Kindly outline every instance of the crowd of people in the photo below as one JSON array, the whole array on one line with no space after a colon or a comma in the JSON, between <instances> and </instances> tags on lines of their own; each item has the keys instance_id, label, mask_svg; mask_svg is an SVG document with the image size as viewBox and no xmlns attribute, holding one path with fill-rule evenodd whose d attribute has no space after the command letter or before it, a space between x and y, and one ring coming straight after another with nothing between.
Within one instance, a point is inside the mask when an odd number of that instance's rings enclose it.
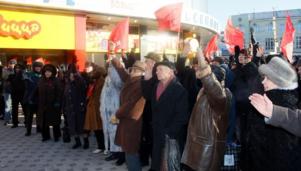
<instances>
[{"instance_id":1,"label":"crowd of people","mask_svg":"<svg viewBox=\"0 0 301 171\"><path fill-rule=\"evenodd\" d=\"M103 153L107 155L106 161L116 160L116 165L122 165L125 161L129 171L141 171L144 166L150 166L150 170L159 171L171 166L186 171L219 171L223 163L226 146L240 145L239 168L244 171L275 170L287 171L301 169L300 112L295 110L300 107L300 97L301 89L298 85L300 81L301 69L301 61L292 66L281 55L265 56L261 47L256 51L236 48L235 55L228 58L217 57L210 61L204 57L201 51L197 53L196 58L189 62L185 50L178 58L176 63L171 62L157 54L153 52L148 53L144 61L138 60L134 61L112 54L105 68L88 61L84 72L79 72L75 64L69 64L65 72L52 64L44 64L37 61L33 63L30 71L13 59L8 62L8 66L2 69L2 94L3 98L2 113L5 124L12 123L12 128L18 127L18 108L20 103L23 111L26 131L24 136L31 136L34 117L37 126L35 130L41 134L42 142L51 140L50 127L52 127L54 141L58 142L62 136L66 143L70 134L74 143L71 148L76 149L80 148L89 149L89 140L90 134L94 133L98 147L92 153ZM175 141L178 148L174 154L179 157L175 164L167 162L168 166L164 166L167 138Z\"/></svg>"}]
</instances>

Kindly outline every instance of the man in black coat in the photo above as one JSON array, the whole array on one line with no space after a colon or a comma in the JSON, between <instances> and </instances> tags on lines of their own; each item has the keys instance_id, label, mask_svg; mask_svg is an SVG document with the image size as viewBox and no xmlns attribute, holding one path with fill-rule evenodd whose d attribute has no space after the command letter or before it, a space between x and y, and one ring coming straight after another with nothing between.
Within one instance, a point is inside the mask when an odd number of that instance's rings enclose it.
<instances>
[{"instance_id":1,"label":"man in black coat","mask_svg":"<svg viewBox=\"0 0 301 171\"><path fill-rule=\"evenodd\" d=\"M139 152L140 160L142 167L145 166L149 165L149 158L151 157L152 149L152 113L151 100L146 100L146 101L142 117L143 119L140 148ZM161 56L156 53L152 52L150 52L145 56L145 60L146 66L150 69L148 70L152 70L152 75L155 75L151 79L155 81L157 81L156 73L155 69L156 63L160 62L162 60Z\"/></svg>"},{"instance_id":2,"label":"man in black coat","mask_svg":"<svg viewBox=\"0 0 301 171\"><path fill-rule=\"evenodd\" d=\"M152 161L151 170L159 171L161 166L162 154L163 149L164 145L165 135L167 135L173 139L176 139L179 144L181 150L183 148L184 144L185 126L188 122L189 118L189 113L188 94L184 87L180 83L176 78L174 73L175 67L172 63L166 61L157 63L156 68L156 73L158 81L151 79L152 75L152 71L147 67L144 79L142 83L143 94L146 99L151 100L152 112L152 124L153 138Z\"/></svg>"},{"instance_id":3,"label":"man in black coat","mask_svg":"<svg viewBox=\"0 0 301 171\"><path fill-rule=\"evenodd\" d=\"M19 103L21 104L24 115L25 113L25 107L23 101L23 99L25 91L25 82L23 76L23 66L20 64L16 64L14 67L14 74L10 75L9 74L8 80L11 86L12 105L12 121L13 125L12 128L14 128L18 127L18 109ZM26 114L25 116L25 123L26 121Z\"/></svg>"},{"instance_id":4,"label":"man in black coat","mask_svg":"<svg viewBox=\"0 0 301 171\"><path fill-rule=\"evenodd\" d=\"M38 106L38 99L37 86L41 76L41 71L43 64L43 63L35 61L32 65L32 69L34 70L24 74L25 87L25 91L23 101L24 105L25 103L26 111L26 132L25 136L30 136L31 134L32 125L33 121L33 115L36 114L37 114ZM37 132L40 132L40 129L37 125Z\"/></svg>"}]
</instances>

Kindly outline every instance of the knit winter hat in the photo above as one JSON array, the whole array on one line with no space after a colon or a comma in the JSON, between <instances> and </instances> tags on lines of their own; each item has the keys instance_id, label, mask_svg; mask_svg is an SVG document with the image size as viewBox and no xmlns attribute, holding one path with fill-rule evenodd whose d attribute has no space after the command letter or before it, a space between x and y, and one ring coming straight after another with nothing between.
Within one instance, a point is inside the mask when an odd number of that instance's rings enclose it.
<instances>
[{"instance_id":1,"label":"knit winter hat","mask_svg":"<svg viewBox=\"0 0 301 171\"><path fill-rule=\"evenodd\" d=\"M297 76L296 72L291 66L289 63L279 57L275 57L271 59L271 60L268 64L264 64L259 67L259 73L263 74L264 75L270 80L278 86L278 87L283 88L297 88L298 84L297 80Z\"/></svg>"}]
</instances>

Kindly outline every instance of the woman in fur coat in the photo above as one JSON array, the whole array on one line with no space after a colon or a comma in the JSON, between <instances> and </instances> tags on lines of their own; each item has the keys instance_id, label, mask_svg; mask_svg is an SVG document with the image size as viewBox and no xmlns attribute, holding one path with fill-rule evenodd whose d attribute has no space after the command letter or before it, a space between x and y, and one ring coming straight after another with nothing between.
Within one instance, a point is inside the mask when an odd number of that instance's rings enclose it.
<instances>
[{"instance_id":1,"label":"woman in fur coat","mask_svg":"<svg viewBox=\"0 0 301 171\"><path fill-rule=\"evenodd\" d=\"M250 120L252 127L250 127L250 132L248 136L249 141L248 145L249 151L249 170L264 170L268 171L279 170L283 171L300 170L301 166L301 147L300 138L279 127L275 127L264 123L267 118L262 117L262 121ZM292 68L289 63L278 57L274 57L268 64L261 65L259 68L259 72L265 77L262 83L264 87L265 93L270 100L276 105L280 105L292 109L297 109L298 95L297 89L298 85L296 72Z\"/></svg>"},{"instance_id":2,"label":"woman in fur coat","mask_svg":"<svg viewBox=\"0 0 301 171\"><path fill-rule=\"evenodd\" d=\"M53 126L53 133L55 142L59 141L58 140L61 135L60 129L61 117L62 91L63 88L59 81L56 77L57 72L56 67L50 64L48 64L43 67L42 72L42 77L39 82L38 85L38 97L39 105L38 103L37 125L41 127L42 129L42 141L46 141L50 139L50 126Z\"/></svg>"},{"instance_id":3,"label":"woman in fur coat","mask_svg":"<svg viewBox=\"0 0 301 171\"><path fill-rule=\"evenodd\" d=\"M66 117L68 125L68 129L71 135L74 136L75 142L75 143L72 148L75 149L80 146L81 142L80 140L80 136L84 134L83 129L85 119L86 99L86 83L77 70L75 65L74 64L70 64L68 68L67 77L64 92L64 110Z\"/></svg>"}]
</instances>

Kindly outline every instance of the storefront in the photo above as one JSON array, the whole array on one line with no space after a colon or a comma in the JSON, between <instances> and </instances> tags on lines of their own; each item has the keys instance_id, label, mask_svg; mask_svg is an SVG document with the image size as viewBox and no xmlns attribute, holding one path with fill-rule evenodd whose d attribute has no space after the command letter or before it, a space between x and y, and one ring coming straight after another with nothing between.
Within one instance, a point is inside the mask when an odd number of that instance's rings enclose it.
<instances>
[{"instance_id":1,"label":"storefront","mask_svg":"<svg viewBox=\"0 0 301 171\"><path fill-rule=\"evenodd\" d=\"M38 20L41 24L41 29L39 33L35 35L30 39L23 38L14 40L14 42L20 41L25 42L31 41L37 43L33 44L4 47L0 44L0 48L9 48L55 50L74 51L77 59L82 64L86 59L94 62L100 65L104 65L107 48L108 38L113 27L120 21L126 17L130 18L129 40L127 52L133 54L139 58L143 58L145 54L151 51L155 51L162 54L165 53L169 58L174 58L183 44L187 32L199 41L203 48L218 29L218 24L215 18L206 13L206 10L200 9L194 9L191 4L185 2L183 7L181 23L182 21L180 36L176 33L168 32L159 32L157 29L157 23L154 14L156 10L165 5L177 2L173 0L156 1L140 0L129 0L125 1L119 0L51 0L47 1L41 0L0 0L0 7L14 9L32 11L39 11L30 15L30 17L24 18L23 13L29 13L31 12L16 12L21 16L17 18L25 21ZM44 27L47 27L52 31L43 33ZM48 16L49 18L41 19L40 16ZM49 44L45 45L46 41L51 41ZM62 22L67 19L70 22ZM17 19L15 18L8 18L11 20ZM45 13L51 11L51 14Z\"/></svg>"}]
</instances>

